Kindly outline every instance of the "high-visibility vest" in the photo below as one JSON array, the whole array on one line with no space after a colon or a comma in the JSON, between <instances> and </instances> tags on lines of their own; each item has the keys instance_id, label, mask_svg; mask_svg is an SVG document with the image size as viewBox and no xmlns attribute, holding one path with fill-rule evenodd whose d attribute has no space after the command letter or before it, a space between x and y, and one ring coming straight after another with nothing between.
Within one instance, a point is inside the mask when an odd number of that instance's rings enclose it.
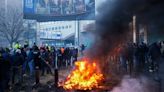
<instances>
[{"instance_id":1,"label":"high-visibility vest","mask_svg":"<svg viewBox=\"0 0 164 92\"><path fill-rule=\"evenodd\" d=\"M17 49L19 48L19 44L15 44L14 48Z\"/></svg>"},{"instance_id":2,"label":"high-visibility vest","mask_svg":"<svg viewBox=\"0 0 164 92\"><path fill-rule=\"evenodd\" d=\"M14 48L16 49L21 48L21 45L17 43L18 44L15 44Z\"/></svg>"}]
</instances>

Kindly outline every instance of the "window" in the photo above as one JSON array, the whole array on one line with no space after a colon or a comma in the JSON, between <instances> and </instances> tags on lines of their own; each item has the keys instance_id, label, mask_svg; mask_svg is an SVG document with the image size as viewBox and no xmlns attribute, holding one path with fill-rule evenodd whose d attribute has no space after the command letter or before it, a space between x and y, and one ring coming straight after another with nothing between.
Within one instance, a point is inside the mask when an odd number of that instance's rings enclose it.
<instances>
[{"instance_id":1,"label":"window","mask_svg":"<svg viewBox=\"0 0 164 92\"><path fill-rule=\"evenodd\" d=\"M69 28L71 28L71 25L69 25Z\"/></svg>"},{"instance_id":2,"label":"window","mask_svg":"<svg viewBox=\"0 0 164 92\"><path fill-rule=\"evenodd\" d=\"M62 29L64 29L64 26L62 26Z\"/></svg>"},{"instance_id":3,"label":"window","mask_svg":"<svg viewBox=\"0 0 164 92\"><path fill-rule=\"evenodd\" d=\"M55 27L55 31L56 30L59 28Z\"/></svg>"},{"instance_id":4,"label":"window","mask_svg":"<svg viewBox=\"0 0 164 92\"><path fill-rule=\"evenodd\" d=\"M68 28L68 24L65 28L67 29Z\"/></svg>"}]
</instances>

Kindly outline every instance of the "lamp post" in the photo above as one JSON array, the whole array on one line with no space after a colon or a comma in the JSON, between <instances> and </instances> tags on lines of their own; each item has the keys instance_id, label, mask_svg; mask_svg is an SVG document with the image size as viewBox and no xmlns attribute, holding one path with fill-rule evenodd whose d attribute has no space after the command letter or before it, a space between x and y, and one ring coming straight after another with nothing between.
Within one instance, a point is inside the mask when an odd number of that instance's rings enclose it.
<instances>
[{"instance_id":1,"label":"lamp post","mask_svg":"<svg viewBox=\"0 0 164 92\"><path fill-rule=\"evenodd\" d=\"M7 20L7 15L8 9L7 4L8 6L8 0L5 0L5 23Z\"/></svg>"},{"instance_id":2,"label":"lamp post","mask_svg":"<svg viewBox=\"0 0 164 92\"><path fill-rule=\"evenodd\" d=\"M8 1L9 0L5 0L5 16L7 16L7 11L8 11L7 7L8 3L7 5Z\"/></svg>"}]
</instances>

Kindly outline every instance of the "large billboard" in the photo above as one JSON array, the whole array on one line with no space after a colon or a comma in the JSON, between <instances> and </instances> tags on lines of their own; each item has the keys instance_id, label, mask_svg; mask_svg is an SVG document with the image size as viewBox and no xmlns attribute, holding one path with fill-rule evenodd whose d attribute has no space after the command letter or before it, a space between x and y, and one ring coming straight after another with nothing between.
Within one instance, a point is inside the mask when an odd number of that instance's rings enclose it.
<instances>
[{"instance_id":1,"label":"large billboard","mask_svg":"<svg viewBox=\"0 0 164 92\"><path fill-rule=\"evenodd\" d=\"M24 0L24 13L33 14L34 12L34 1L36 0Z\"/></svg>"},{"instance_id":2,"label":"large billboard","mask_svg":"<svg viewBox=\"0 0 164 92\"><path fill-rule=\"evenodd\" d=\"M94 18L95 16L95 0L24 0L24 18L27 19L35 19L39 21L41 19L47 19L51 20L56 19L62 20L63 19L67 20L74 19L80 18L78 19Z\"/></svg>"}]
</instances>

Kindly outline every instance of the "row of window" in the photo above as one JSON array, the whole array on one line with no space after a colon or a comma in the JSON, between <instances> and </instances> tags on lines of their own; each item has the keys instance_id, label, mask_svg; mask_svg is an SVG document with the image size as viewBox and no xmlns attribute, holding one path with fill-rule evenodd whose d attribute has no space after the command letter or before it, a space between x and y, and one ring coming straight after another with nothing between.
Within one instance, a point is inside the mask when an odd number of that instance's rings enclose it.
<instances>
[{"instance_id":1,"label":"row of window","mask_svg":"<svg viewBox=\"0 0 164 92\"><path fill-rule=\"evenodd\" d=\"M69 25L65 26L62 26L49 28L42 29L46 31L52 30L56 30L67 29L68 29L72 27L71 25L67 26Z\"/></svg>"},{"instance_id":2,"label":"row of window","mask_svg":"<svg viewBox=\"0 0 164 92\"><path fill-rule=\"evenodd\" d=\"M54 33L50 34L43 32L40 33L40 38L55 38L62 37L62 34L58 33Z\"/></svg>"}]
</instances>

